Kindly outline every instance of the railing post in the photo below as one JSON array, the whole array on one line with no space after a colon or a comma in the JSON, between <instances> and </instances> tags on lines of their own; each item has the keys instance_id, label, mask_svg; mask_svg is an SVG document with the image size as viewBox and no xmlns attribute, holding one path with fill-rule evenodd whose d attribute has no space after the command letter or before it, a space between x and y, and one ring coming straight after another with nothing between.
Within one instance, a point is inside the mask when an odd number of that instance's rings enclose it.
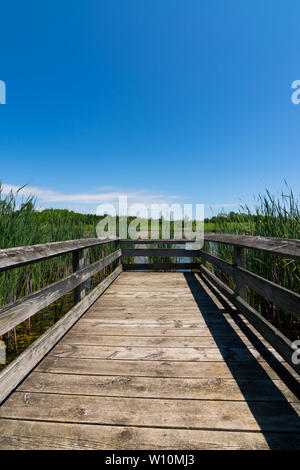
<instances>
[{"instance_id":1,"label":"railing post","mask_svg":"<svg viewBox=\"0 0 300 470\"><path fill-rule=\"evenodd\" d=\"M246 266L246 259L245 248L243 248L235 246L234 249L234 264L235 266L245 268ZM247 301L248 300L247 289L245 284L238 278L237 277L236 284L236 291L241 298Z\"/></svg>"},{"instance_id":2,"label":"railing post","mask_svg":"<svg viewBox=\"0 0 300 470\"><path fill-rule=\"evenodd\" d=\"M120 242L118 239L115 243L115 250L119 250L120 248ZM121 257L117 259L117 266L118 268L121 264L122 265Z\"/></svg>"},{"instance_id":3,"label":"railing post","mask_svg":"<svg viewBox=\"0 0 300 470\"><path fill-rule=\"evenodd\" d=\"M84 266L84 249L81 249L74 252L73 253L73 272L75 272L78 270L82 269ZM74 289L74 304L78 303L80 301L84 298L85 294L85 281L78 286Z\"/></svg>"}]
</instances>

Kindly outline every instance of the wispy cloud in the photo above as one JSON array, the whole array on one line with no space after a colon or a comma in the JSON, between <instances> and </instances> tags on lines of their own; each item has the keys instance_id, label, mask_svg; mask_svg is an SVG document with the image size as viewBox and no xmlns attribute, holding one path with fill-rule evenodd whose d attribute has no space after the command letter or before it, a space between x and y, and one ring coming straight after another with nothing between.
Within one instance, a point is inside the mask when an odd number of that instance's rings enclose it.
<instances>
[{"instance_id":1,"label":"wispy cloud","mask_svg":"<svg viewBox=\"0 0 300 470\"><path fill-rule=\"evenodd\" d=\"M148 206L155 203L157 204L170 203L179 198L177 195L169 195L161 193L156 193L144 190L119 191L115 190L106 191L113 187L99 188L97 192L89 193L64 193L45 188L26 185L28 186L23 187L19 194L24 197L35 196L38 201L38 205L55 207L63 205L66 208L86 212L90 211L94 212L99 204L116 204L119 200L119 196L126 196L129 204L139 203ZM11 191L15 193L21 188L16 185L3 183L2 186L2 194L9 194Z\"/></svg>"},{"instance_id":2,"label":"wispy cloud","mask_svg":"<svg viewBox=\"0 0 300 470\"><path fill-rule=\"evenodd\" d=\"M41 210L47 207L58 208L66 208L77 212L88 213L95 213L100 204L113 204L118 213L118 204L120 196L126 196L128 205L138 204L142 204L149 208L151 204L167 204L182 203L182 196L177 194L167 194L163 192L156 192L144 190L122 190L112 186L98 187L94 192L76 193L65 193L52 190L52 189L27 185L22 188L19 194L20 197L36 196L37 200L37 208ZM233 210L241 205L237 203L220 203L216 204L205 204L205 212L215 209ZM16 193L20 188L20 186L4 183L2 186L2 193L6 195L11 192ZM198 201L199 204L205 201Z\"/></svg>"}]
</instances>

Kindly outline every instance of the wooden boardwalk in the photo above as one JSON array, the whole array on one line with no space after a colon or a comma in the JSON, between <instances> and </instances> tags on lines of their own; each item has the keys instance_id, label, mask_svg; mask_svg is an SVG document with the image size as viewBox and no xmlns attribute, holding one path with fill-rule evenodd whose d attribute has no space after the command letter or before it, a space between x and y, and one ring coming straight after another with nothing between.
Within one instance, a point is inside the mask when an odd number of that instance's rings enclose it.
<instances>
[{"instance_id":1,"label":"wooden boardwalk","mask_svg":"<svg viewBox=\"0 0 300 470\"><path fill-rule=\"evenodd\" d=\"M198 274L186 273L137 273L123 272L7 399L0 409L0 447L7 449L237 449L300 449L300 426L299 377L236 310L231 307L215 289Z\"/></svg>"}]
</instances>

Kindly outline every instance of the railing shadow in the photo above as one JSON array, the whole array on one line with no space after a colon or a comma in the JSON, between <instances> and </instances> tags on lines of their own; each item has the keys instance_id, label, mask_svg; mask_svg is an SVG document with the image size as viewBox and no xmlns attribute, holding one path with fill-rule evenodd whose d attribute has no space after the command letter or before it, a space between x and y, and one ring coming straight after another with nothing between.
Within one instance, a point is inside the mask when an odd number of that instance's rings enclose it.
<instances>
[{"instance_id":1,"label":"railing shadow","mask_svg":"<svg viewBox=\"0 0 300 470\"><path fill-rule=\"evenodd\" d=\"M300 384L244 322L239 314L234 311L218 292L203 276L199 275L204 283L220 302L224 308L218 309L217 305L203 287L194 273L184 273L188 285L198 306L202 316L225 362L237 384L270 449L278 449L278 438L273 438L278 433L287 434L289 448L300 449L300 417L257 359L253 355L223 313L228 313L236 325L259 353L263 359L267 363L298 399L300 399ZM217 309L219 310L220 318L216 323L210 317L210 312ZM232 342L234 353L228 351L228 341ZM251 377L247 376L251 370ZM261 384L265 385L257 389ZM224 332L223 337L220 331ZM255 390L255 400L253 397Z\"/></svg>"}]
</instances>

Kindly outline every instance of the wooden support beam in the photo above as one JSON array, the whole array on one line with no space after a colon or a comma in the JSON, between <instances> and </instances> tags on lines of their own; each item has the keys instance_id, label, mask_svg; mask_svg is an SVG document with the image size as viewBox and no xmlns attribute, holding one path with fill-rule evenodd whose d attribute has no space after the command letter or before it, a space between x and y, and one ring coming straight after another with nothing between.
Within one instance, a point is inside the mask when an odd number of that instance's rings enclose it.
<instances>
[{"instance_id":1,"label":"wooden support beam","mask_svg":"<svg viewBox=\"0 0 300 470\"><path fill-rule=\"evenodd\" d=\"M83 269L84 265L84 249L82 249L77 251L73 252L73 260L72 258L73 264L73 272L79 271L79 270ZM80 284L74 289L74 304L76 304L84 298L85 294L85 281Z\"/></svg>"},{"instance_id":2,"label":"wooden support beam","mask_svg":"<svg viewBox=\"0 0 300 470\"><path fill-rule=\"evenodd\" d=\"M137 271L142 270L142 271L147 270L164 270L169 271L181 269L187 270L194 269L200 269L200 264L198 263L149 263L145 264L145 263L141 264L137 263L134 263L130 264L123 264L123 267L124 271L129 270Z\"/></svg>"},{"instance_id":3,"label":"wooden support beam","mask_svg":"<svg viewBox=\"0 0 300 470\"><path fill-rule=\"evenodd\" d=\"M244 268L246 267L246 257L245 248L244 248L236 246L234 248L234 266ZM246 285L241 278L237 277L236 280L236 291L238 295L246 301L248 300L247 288Z\"/></svg>"}]
</instances>

